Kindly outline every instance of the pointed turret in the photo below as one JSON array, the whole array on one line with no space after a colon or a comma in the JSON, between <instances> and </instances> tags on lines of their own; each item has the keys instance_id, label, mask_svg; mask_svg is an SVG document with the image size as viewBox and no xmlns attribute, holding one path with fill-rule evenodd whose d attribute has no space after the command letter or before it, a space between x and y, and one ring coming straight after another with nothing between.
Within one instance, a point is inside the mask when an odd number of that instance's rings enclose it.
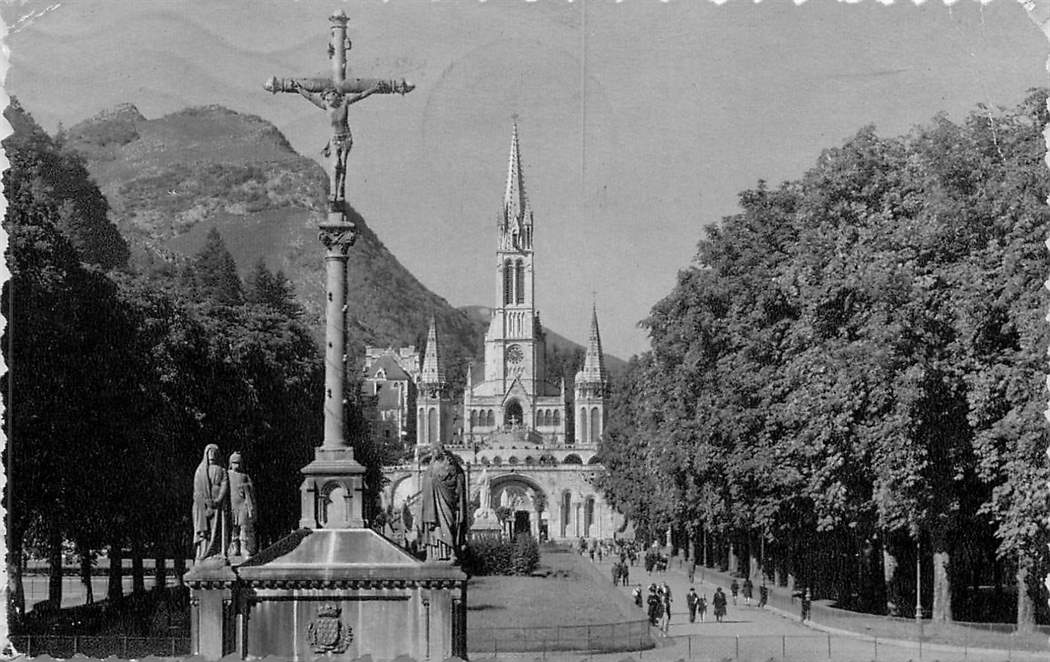
<instances>
[{"instance_id":1,"label":"pointed turret","mask_svg":"<svg viewBox=\"0 0 1050 662\"><path fill-rule=\"evenodd\" d=\"M519 252L532 250L532 233L533 215L526 195L523 170L520 154L517 123L516 118L513 127L504 198L498 221L501 250Z\"/></svg>"},{"instance_id":2,"label":"pointed turret","mask_svg":"<svg viewBox=\"0 0 1050 662\"><path fill-rule=\"evenodd\" d=\"M596 305L592 310L592 317L590 335L582 369L576 374L574 387L576 408L575 435L577 443L596 445L600 442L604 427L605 419L604 400L607 394L607 376L605 370L596 310Z\"/></svg>"},{"instance_id":3,"label":"pointed turret","mask_svg":"<svg viewBox=\"0 0 1050 662\"><path fill-rule=\"evenodd\" d=\"M417 399L417 445L432 445L439 442L443 444L451 441L453 432L452 427L452 403L449 386L440 357L435 318L431 316L424 358L420 375Z\"/></svg>"},{"instance_id":4,"label":"pointed turret","mask_svg":"<svg viewBox=\"0 0 1050 662\"><path fill-rule=\"evenodd\" d=\"M578 382L581 376L583 381L591 383L602 383L606 382L606 376L597 315L596 306L592 308L592 318L589 339L583 366Z\"/></svg>"},{"instance_id":5,"label":"pointed turret","mask_svg":"<svg viewBox=\"0 0 1050 662\"><path fill-rule=\"evenodd\" d=\"M424 360L421 375L421 381L425 384L445 384L445 378L444 371L439 358L439 353L436 329L436 319L431 315Z\"/></svg>"},{"instance_id":6,"label":"pointed turret","mask_svg":"<svg viewBox=\"0 0 1050 662\"><path fill-rule=\"evenodd\" d=\"M513 223L522 224L531 224L532 216L528 203L525 190L523 169L521 164L517 121L514 119L504 199L504 220L508 225Z\"/></svg>"}]
</instances>

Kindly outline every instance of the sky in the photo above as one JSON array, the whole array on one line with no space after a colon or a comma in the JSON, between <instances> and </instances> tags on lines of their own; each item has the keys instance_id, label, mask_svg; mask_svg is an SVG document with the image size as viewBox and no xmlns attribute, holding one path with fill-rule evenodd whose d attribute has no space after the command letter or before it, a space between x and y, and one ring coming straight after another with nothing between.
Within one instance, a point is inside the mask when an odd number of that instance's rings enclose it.
<instances>
[{"instance_id":1,"label":"sky","mask_svg":"<svg viewBox=\"0 0 1050 662\"><path fill-rule=\"evenodd\" d=\"M691 264L704 227L736 212L738 194L764 180L773 185L801 176L825 148L836 146L870 123L883 135L900 135L942 111L959 120L981 103L995 107L1018 104L1028 89L1046 84L1047 42L1016 1L901 4L841 3L828 0L709 3L696 0L552 1L304 0L15 0L0 9L9 29L10 65L4 85L49 130L71 125L117 103L131 102L149 119L193 105L217 104L265 118L283 131L297 151L316 158L328 132L321 112L297 96L268 94L260 87L267 78L325 73L328 14L341 7L350 17L352 75L410 79L418 88L407 96L374 96L354 106L348 197L397 258L427 286L454 305L492 305L495 288L496 217L503 194L512 117L517 115L527 191L535 216L536 300L545 325L577 341L586 341L592 302L597 304L605 350L625 358L648 348L647 336L637 324L674 285L677 272Z\"/></svg>"}]
</instances>

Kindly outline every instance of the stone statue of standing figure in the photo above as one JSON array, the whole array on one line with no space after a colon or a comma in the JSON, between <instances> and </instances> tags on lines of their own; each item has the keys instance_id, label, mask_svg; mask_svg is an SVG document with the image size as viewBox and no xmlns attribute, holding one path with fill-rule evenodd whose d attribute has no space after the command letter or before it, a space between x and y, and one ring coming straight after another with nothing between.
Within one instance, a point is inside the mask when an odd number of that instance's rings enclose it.
<instances>
[{"instance_id":1,"label":"stone statue of standing figure","mask_svg":"<svg viewBox=\"0 0 1050 662\"><path fill-rule=\"evenodd\" d=\"M466 539L467 501L465 472L458 458L439 442L432 445L429 454L429 465L423 475L421 489L421 513L422 539L426 548L426 561L458 562Z\"/></svg>"},{"instance_id":2,"label":"stone statue of standing figure","mask_svg":"<svg viewBox=\"0 0 1050 662\"><path fill-rule=\"evenodd\" d=\"M255 526L257 515L257 504L253 482L244 470L243 459L239 451L230 455L228 475L232 522L229 556L253 556L257 550L255 531Z\"/></svg>"},{"instance_id":3,"label":"stone statue of standing figure","mask_svg":"<svg viewBox=\"0 0 1050 662\"><path fill-rule=\"evenodd\" d=\"M227 472L222 466L219 460L219 447L214 444L209 444L205 447L202 459L195 472L193 487L193 511L195 559L199 561L214 556L223 556L226 552L230 537L230 515L229 482Z\"/></svg>"}]
</instances>

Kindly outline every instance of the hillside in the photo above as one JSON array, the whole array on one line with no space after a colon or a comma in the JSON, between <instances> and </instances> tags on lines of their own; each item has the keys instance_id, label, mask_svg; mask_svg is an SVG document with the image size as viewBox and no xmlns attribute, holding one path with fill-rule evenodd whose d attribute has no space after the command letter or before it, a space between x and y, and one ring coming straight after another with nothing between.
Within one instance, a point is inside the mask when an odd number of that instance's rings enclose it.
<instances>
[{"instance_id":1,"label":"hillside","mask_svg":"<svg viewBox=\"0 0 1050 662\"><path fill-rule=\"evenodd\" d=\"M112 218L132 249L132 262L140 267L177 262L199 251L210 228L218 228L244 276L261 257L271 270L281 269L293 284L306 310L308 323L321 334L323 313L323 250L316 237L327 183L323 171L315 162L296 153L275 126L257 117L214 106L191 108L153 120L145 118L134 106L124 104L71 127L65 134L66 143L84 156L88 170L110 203ZM480 334L466 315L426 288L397 260L358 214L359 236L348 265L349 303L348 329L350 346L360 352L361 344L383 345L423 344L430 315L436 316L451 370L480 347Z\"/></svg>"}]
</instances>

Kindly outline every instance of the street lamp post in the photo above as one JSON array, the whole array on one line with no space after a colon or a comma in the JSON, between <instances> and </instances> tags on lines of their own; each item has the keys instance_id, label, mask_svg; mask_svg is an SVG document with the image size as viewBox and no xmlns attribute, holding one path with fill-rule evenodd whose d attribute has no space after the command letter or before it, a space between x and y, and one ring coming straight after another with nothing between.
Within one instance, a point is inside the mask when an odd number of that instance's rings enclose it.
<instances>
[{"instance_id":1,"label":"street lamp post","mask_svg":"<svg viewBox=\"0 0 1050 662\"><path fill-rule=\"evenodd\" d=\"M921 583L921 536L917 531L916 536L916 560L915 564L916 582L915 620L921 625L922 618Z\"/></svg>"}]
</instances>

